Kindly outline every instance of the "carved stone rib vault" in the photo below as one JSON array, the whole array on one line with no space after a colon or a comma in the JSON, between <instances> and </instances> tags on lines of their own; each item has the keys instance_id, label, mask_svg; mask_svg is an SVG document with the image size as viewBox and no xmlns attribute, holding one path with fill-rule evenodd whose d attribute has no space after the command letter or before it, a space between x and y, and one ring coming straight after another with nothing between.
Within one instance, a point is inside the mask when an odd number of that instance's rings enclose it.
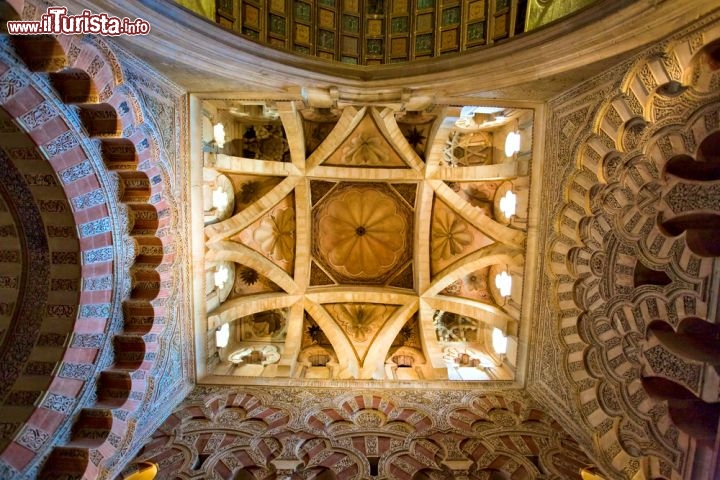
<instances>
[{"instance_id":1,"label":"carved stone rib vault","mask_svg":"<svg viewBox=\"0 0 720 480\"><path fill-rule=\"evenodd\" d=\"M66 0L67 9L146 19L152 33L131 38L90 35L0 35L0 479L134 479L140 470L157 468L157 479L514 479L698 480L720 478L720 239L720 9L711 2L696 0L665 2L598 0L577 13L524 34L517 25L524 1L428 0L256 0L204 2ZM49 5L44 0L0 0L0 19L38 20ZM551 12L560 2L531 0L532 13ZM204 19L174 3L213 10Z\"/></svg>"},{"instance_id":2,"label":"carved stone rib vault","mask_svg":"<svg viewBox=\"0 0 720 480\"><path fill-rule=\"evenodd\" d=\"M426 106L425 111L395 112L389 107L349 107L331 110L288 102L276 105L277 113L265 105L259 118L248 118L249 102L209 99L204 102L203 204L194 208L203 210L206 257L204 295L196 301L207 303L206 364L199 367L216 376L279 378L397 379L429 381L436 379L504 380L513 378L518 360L516 345L522 298L523 258L529 180L526 175L503 175L502 168L515 172L527 171L531 155L533 111L495 108L504 119L462 128L451 123L461 117L459 108ZM506 157L499 145L507 134L520 126L527 151ZM514 189L521 200L509 219L498 208L500 193ZM512 353L492 351L489 340L493 328L511 337ZM513 291L501 296L493 280L502 271L516 283ZM214 331L229 323L230 344L217 349ZM223 146L216 145L209 126L222 120L226 125ZM452 181L454 169L465 169L462 182ZM454 145L449 138L465 138L462 148ZM309 147L302 137L315 139ZM267 161L270 149L278 155Z\"/></svg>"}]
</instances>

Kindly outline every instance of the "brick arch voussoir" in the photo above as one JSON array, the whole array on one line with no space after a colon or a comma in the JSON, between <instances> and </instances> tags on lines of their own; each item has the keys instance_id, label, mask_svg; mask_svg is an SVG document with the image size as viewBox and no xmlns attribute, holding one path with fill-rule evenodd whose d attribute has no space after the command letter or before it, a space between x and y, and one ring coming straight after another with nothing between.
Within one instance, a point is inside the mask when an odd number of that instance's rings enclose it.
<instances>
[{"instance_id":1,"label":"brick arch voussoir","mask_svg":"<svg viewBox=\"0 0 720 480\"><path fill-rule=\"evenodd\" d=\"M550 473L555 478L563 478L571 474L576 473L582 468L587 466L587 461L584 454L579 448L577 450L563 446L552 447L543 449L539 456L539 461L544 470ZM557 457L563 458L562 466L567 468L561 468L552 461ZM571 470L568 468L572 463L575 468Z\"/></svg>"},{"instance_id":2,"label":"brick arch voussoir","mask_svg":"<svg viewBox=\"0 0 720 480\"><path fill-rule=\"evenodd\" d=\"M163 332L166 319L164 304L158 308L160 288L160 275L157 270L160 265L170 263L161 252L156 251L157 241L153 241L157 232L156 214L154 208L148 204L150 180L143 176L142 172L136 173L137 168L116 171L122 182L124 201L133 215L133 229L130 233L139 246L135 260L128 270L132 280L132 286L129 297L126 301L132 302L134 307L142 310L150 320L150 332L139 332L134 328L137 324L126 325L124 331L116 335L114 339L116 364L110 368L120 375L130 376L130 380L125 401L117 409L125 412L125 416L134 414L139 411L147 396L148 383L144 372L152 371L158 348L158 334ZM114 91L108 101L115 110L120 109L120 114L117 119L119 126L114 137L126 138L135 131L134 120L131 109L127 106L127 111L123 111L123 105L127 105L128 99L119 91ZM122 439L115 444L125 443L126 430L120 429L117 433ZM145 139L141 138L133 144L136 152ZM152 163L156 158L150 157L142 161ZM140 195L128 195L128 190L134 190ZM147 218L147 221L139 222L138 217ZM105 458L110 457L115 452L109 451ZM138 229L139 223L144 228Z\"/></svg>"},{"instance_id":3,"label":"brick arch voussoir","mask_svg":"<svg viewBox=\"0 0 720 480\"><path fill-rule=\"evenodd\" d=\"M608 99L598 112L593 130L595 134L605 133L612 141L614 149L618 151L623 151L622 140L623 127L625 123L625 111L618 105L614 104L614 99Z\"/></svg>"},{"instance_id":4,"label":"brick arch voussoir","mask_svg":"<svg viewBox=\"0 0 720 480\"><path fill-rule=\"evenodd\" d=\"M146 461L150 461L159 465L164 474L157 478L161 479L177 478L173 475L183 471L190 471L191 469L194 453L191 447L181 443L175 442L168 448L148 456L144 456Z\"/></svg>"},{"instance_id":5,"label":"brick arch voussoir","mask_svg":"<svg viewBox=\"0 0 720 480\"><path fill-rule=\"evenodd\" d=\"M155 310L152 316L158 319L167 313L157 304L170 293L159 286L163 278L169 281L171 273L167 267L160 272L160 266L172 264L173 256L165 256L163 251L173 242L167 234L158 240L158 236L170 222L170 206L165 198L167 181L162 174L162 169L159 165L159 147L144 120L139 100L132 90L125 84L118 60L102 40L95 38L91 41L80 42L87 53L78 55L75 68L89 68L100 59L104 66L93 77L112 87L112 95L106 100L119 114L118 119L122 126L120 137L130 141L135 148L136 159L134 168L116 169L123 185L123 201L134 215L134 230L131 234L139 245L135 262L130 268L135 281L129 299L154 300L148 305ZM155 321L152 330L161 331L165 322ZM138 229L138 220L140 216L149 219Z\"/></svg>"},{"instance_id":6,"label":"brick arch voussoir","mask_svg":"<svg viewBox=\"0 0 720 480\"><path fill-rule=\"evenodd\" d=\"M529 480L537 477L540 473L537 468L527 459L523 456L505 449L498 449L474 461L473 470L476 471L489 468L505 472L510 475L513 480Z\"/></svg>"},{"instance_id":7,"label":"brick arch voussoir","mask_svg":"<svg viewBox=\"0 0 720 480\"><path fill-rule=\"evenodd\" d=\"M669 51L671 47L666 44L653 55L638 60L633 67L629 69L621 83L620 90L626 96L627 105L632 111L646 122L650 123L654 120L653 109L654 101L658 94L658 89L670 82L682 83L685 67L682 62ZM636 110L642 109L641 113Z\"/></svg>"},{"instance_id":8,"label":"brick arch voussoir","mask_svg":"<svg viewBox=\"0 0 720 480\"><path fill-rule=\"evenodd\" d=\"M400 480L410 480L419 472L425 469L439 470L441 467L438 465L421 458L409 451L399 451L389 456L384 463L385 469L385 474L389 479Z\"/></svg>"},{"instance_id":9,"label":"brick arch voussoir","mask_svg":"<svg viewBox=\"0 0 720 480\"><path fill-rule=\"evenodd\" d=\"M687 140L685 146L688 151L679 153L687 153L693 157L696 161L700 155L700 147L703 141L709 136L717 132L720 125L720 109L716 103L707 108L702 109L695 113L688 123L684 130ZM714 117L713 122L716 128L708 128L708 119Z\"/></svg>"},{"instance_id":10,"label":"brick arch voussoir","mask_svg":"<svg viewBox=\"0 0 720 480\"><path fill-rule=\"evenodd\" d=\"M329 446L327 450L330 454L319 462L311 466L314 467L324 467L333 471L338 478L344 478L356 480L369 477L369 473L365 465L366 463L360 454L349 449L335 446ZM306 459L306 468L308 468L308 463ZM312 457L309 461L312 462Z\"/></svg>"},{"instance_id":11,"label":"brick arch voussoir","mask_svg":"<svg viewBox=\"0 0 720 480\"><path fill-rule=\"evenodd\" d=\"M73 67L88 72L96 86L100 91L111 88L103 103L111 107L118 115L119 128L116 136L121 138L101 138L99 141L108 143L115 140L128 140L135 149L135 159L119 168L116 165L107 165L121 177L121 201L130 205L147 203L153 192L159 198L165 189L162 180L152 182L142 170L157 164L159 149L148 147L153 142L141 125L144 121L138 100L129 87L123 83L123 76L117 59L105 43L97 38L83 37L80 41L64 42L69 54L75 48Z\"/></svg>"},{"instance_id":12,"label":"brick arch voussoir","mask_svg":"<svg viewBox=\"0 0 720 480\"><path fill-rule=\"evenodd\" d=\"M354 396L340 400L338 403L341 409L349 414L353 414L365 409L372 409L380 411L387 415L397 408L392 401L377 395L354 395Z\"/></svg>"},{"instance_id":13,"label":"brick arch voussoir","mask_svg":"<svg viewBox=\"0 0 720 480\"><path fill-rule=\"evenodd\" d=\"M643 152L653 163L659 172L663 173L669 160L678 155L687 155L696 156L696 149L704 138L710 133L705 127L704 116L698 115L688 126L674 125L670 125L662 128L656 132L647 144Z\"/></svg>"},{"instance_id":14,"label":"brick arch voussoir","mask_svg":"<svg viewBox=\"0 0 720 480\"><path fill-rule=\"evenodd\" d=\"M42 435L49 440L72 415L97 361L78 364L77 358L99 358L99 355L90 355L90 349L100 353L104 345L103 339L109 322L107 316L112 309L112 287L114 280L112 222L107 196L104 192L96 167L84 148L82 136L73 128L72 123L64 114L59 101L51 92L38 87L37 80L16 58L1 58L0 65L1 75L10 74L19 79L21 88L0 100L0 104L18 125L23 125L29 136L45 153L49 164L59 179L59 183L72 207L72 213L79 232L81 266L80 293L77 316L74 322L74 331L45 397L63 398L62 409L48 403L38 406L28 421L28 425L35 424L48 415L46 410L51 409L56 418L51 427L44 421ZM70 368L88 373L76 378L69 374ZM25 455L26 466L39 456L39 451L29 456Z\"/></svg>"},{"instance_id":15,"label":"brick arch voussoir","mask_svg":"<svg viewBox=\"0 0 720 480\"><path fill-rule=\"evenodd\" d=\"M65 52L69 66L83 70L90 76L100 96L100 101L104 102L111 98L114 90L123 83L124 77L118 60L109 47L101 38L94 36L65 36L61 35L56 37Z\"/></svg>"},{"instance_id":16,"label":"brick arch voussoir","mask_svg":"<svg viewBox=\"0 0 720 480\"><path fill-rule=\"evenodd\" d=\"M501 394L488 394L484 395L478 396L472 405L475 410L486 414L493 410L500 409L505 410L512 414L518 421L525 417L527 407L519 400L507 397Z\"/></svg>"},{"instance_id":17,"label":"brick arch voussoir","mask_svg":"<svg viewBox=\"0 0 720 480\"><path fill-rule=\"evenodd\" d=\"M156 142L152 142L137 125L137 98L128 98L127 89L119 88L124 79L118 61L106 43L97 38L83 37L74 41L62 36L59 42L70 61L64 64L85 72L93 80L101 104L80 104L80 115L91 135L97 135L101 142L121 138L129 138L137 154L137 161L115 169L121 180L122 194L128 193L128 185L139 186L140 192L146 184L146 198L134 196L127 203L135 217L132 223L136 226L138 212L151 219L148 226L130 235L154 238L160 228L167 228L170 224L171 211L163 203L166 180L162 178L151 187L151 179L132 172L159 169L159 149ZM115 380L112 406L124 418L138 411L148 385L142 372L153 369L158 335L140 335L131 328L113 338L118 362L105 375L106 381ZM97 474L100 463L113 455L124 439L111 437L109 429L89 429L86 424L92 423L88 415L80 415L73 430L80 433L73 438L81 439L81 432L91 432L95 439L105 439L101 442L85 442L97 446L89 452L90 462L63 462L66 467L63 472L93 476ZM160 298L160 274L149 273L148 265L143 264L141 268L144 280L134 283L129 300L152 299L159 304L169 296L166 289ZM156 310L157 305L150 305L151 328L160 333L166 323L164 307ZM73 446L64 450L53 451L53 456L62 462L62 457L75 455L85 447ZM153 224L157 210L148 202L152 194L167 214ZM172 257L166 258L162 253L153 263L155 268L172 265ZM138 238L139 256L146 254L145 245L154 243L144 238ZM111 117L108 122L96 124L88 123L99 116ZM115 436L127 435L126 430L118 428ZM97 396L100 402L106 397L100 391ZM164 240L168 245L172 240L165 234ZM78 195L67 195L72 199ZM109 195L105 192L105 202ZM110 210L106 207L103 214Z\"/></svg>"},{"instance_id":18,"label":"brick arch voussoir","mask_svg":"<svg viewBox=\"0 0 720 480\"><path fill-rule=\"evenodd\" d=\"M666 174L666 162L678 155L696 157L701 143L720 122L715 94L697 90L684 94L685 89L693 86L689 75L696 66L697 56L703 48L720 36L720 29L714 27L662 45L630 67L613 97L601 103L589 127L591 133L573 141L577 152L576 173L584 169L597 176L596 185L585 186L575 181L575 175L564 185L565 205L559 223L555 224L548 259L554 300L558 305L558 322L565 344L570 347L566 352L567 376L580 391L576 397L586 399L577 405L584 423L596 433L595 448L606 468L618 474L631 461L652 462L658 460L650 455L634 458L618 444L618 432L613 429L612 420L617 416L611 407L606 414L596 400L606 388L598 388L594 368L601 377L611 373L629 373L627 362L617 365L618 372L599 358L609 353L600 351L607 340L613 340L616 351L609 355L615 362L619 345L630 357L634 355L633 343L638 334L645 334L648 318L634 318L634 312L659 311L659 315L677 331L677 320L687 315L703 317L707 309L703 296L686 289L668 287L664 289L665 304L653 298L653 288L640 288L632 292L632 299L606 301L591 313L582 311L588 306L573 301L573 283L578 274L566 262L570 254L587 246L590 252L601 251L602 244L592 244L574 234L578 212L571 205L583 205L584 194L600 193L602 183L620 182L632 197L616 211L599 214L628 242L633 244L638 256L652 266L672 264L671 269L680 279L696 284L699 260L679 243L687 241L682 235L671 237L655 225L641 236L639 229L657 220L648 206L653 197L647 195L643 212L632 203L643 194L652 193L652 187L671 188L675 179ZM627 411L642 414L644 423L650 422L649 411L658 405L646 396L639 378L624 380L617 388L616 394ZM677 97L678 110L655 123L655 114L662 105L666 110L673 97ZM590 316L596 327L618 327L620 337L608 339L599 328L590 328ZM635 230L622 228L631 217L640 219ZM665 468L676 478L678 465L665 464ZM591 198L590 207L602 210L605 205ZM635 158L646 161L642 167L632 166ZM626 139L623 129L629 126L633 127ZM664 429L652 434L661 439ZM562 308L566 298L570 300L568 307ZM665 415L662 421L672 425ZM582 352L584 344L587 357Z\"/></svg>"},{"instance_id":19,"label":"brick arch voussoir","mask_svg":"<svg viewBox=\"0 0 720 480\"><path fill-rule=\"evenodd\" d=\"M236 447L234 448L224 449L214 454L205 461L209 464L208 473L212 472L215 478L233 478L240 470L254 467L263 472L265 474L260 478L267 479L275 477L266 466L258 465L249 453L249 447Z\"/></svg>"},{"instance_id":20,"label":"brick arch voussoir","mask_svg":"<svg viewBox=\"0 0 720 480\"><path fill-rule=\"evenodd\" d=\"M266 424L268 432L284 428L291 420L289 413L281 408L266 406L269 402L261 395L247 392L239 393L220 393L201 402L190 402L171 414L158 431L167 434L178 429L182 429L183 425L190 419L204 418L209 421L214 421L225 412L233 409L242 408L246 413L245 420L259 420Z\"/></svg>"}]
</instances>

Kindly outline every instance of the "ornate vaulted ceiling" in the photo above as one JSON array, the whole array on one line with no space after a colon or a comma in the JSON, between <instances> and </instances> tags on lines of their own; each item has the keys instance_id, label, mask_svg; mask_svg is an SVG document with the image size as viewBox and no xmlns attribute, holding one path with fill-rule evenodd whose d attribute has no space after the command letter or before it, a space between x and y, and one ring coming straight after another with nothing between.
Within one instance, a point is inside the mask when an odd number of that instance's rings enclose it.
<instances>
[{"instance_id":1,"label":"ornate vaulted ceiling","mask_svg":"<svg viewBox=\"0 0 720 480\"><path fill-rule=\"evenodd\" d=\"M352 67L243 44L222 43L226 36L197 25L163 3L68 0L69 5L150 18L154 35L123 40L86 36L3 37L0 47L0 246L0 313L2 370L0 478L107 478L136 469L131 457L155 462L164 478L523 478L575 479L581 466L594 463L606 478L669 480L718 477L718 178L720 43L718 8L700 0L669 2L600 2L591 10L608 16L585 15L488 49L486 58L469 51L450 69L447 58L396 66ZM12 8L0 2L0 14L37 20L47 5L31 0L12 0ZM127 51L126 46L172 77L175 84ZM504 146L518 132L519 151L506 154ZM217 122L225 125L224 145L213 139Z\"/></svg>"},{"instance_id":2,"label":"ornate vaulted ceiling","mask_svg":"<svg viewBox=\"0 0 720 480\"><path fill-rule=\"evenodd\" d=\"M319 98L275 105L207 98L203 105L205 146L202 203L192 208L204 212L205 262L204 295L199 301L207 304L206 373L239 377L415 380L508 380L514 378L518 359L517 336L521 319L525 233L528 210L533 111L508 108L434 106L408 111L391 105L314 107L323 93L314 92ZM214 335L229 323L230 344L219 349ZM225 137L221 147L213 137L213 124L223 123ZM503 275L512 280L511 290L501 293L495 279ZM506 139L518 134L518 151L505 152ZM495 343L509 338L510 350L492 345L494 333ZM512 197L514 212L500 208Z\"/></svg>"}]
</instances>

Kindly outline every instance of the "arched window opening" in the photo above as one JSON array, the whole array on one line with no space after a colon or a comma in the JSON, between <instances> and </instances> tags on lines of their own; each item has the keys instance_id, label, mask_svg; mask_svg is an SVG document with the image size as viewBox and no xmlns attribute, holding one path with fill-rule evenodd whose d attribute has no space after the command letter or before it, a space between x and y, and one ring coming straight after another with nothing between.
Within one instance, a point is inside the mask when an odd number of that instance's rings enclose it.
<instances>
[{"instance_id":1,"label":"arched window opening","mask_svg":"<svg viewBox=\"0 0 720 480\"><path fill-rule=\"evenodd\" d=\"M414 360L412 356L406 355L397 355L392 357L392 361L400 368L412 368Z\"/></svg>"},{"instance_id":2,"label":"arched window opening","mask_svg":"<svg viewBox=\"0 0 720 480\"><path fill-rule=\"evenodd\" d=\"M698 160L702 162L716 163L720 163L720 131L716 131L704 139L701 143L698 150Z\"/></svg>"},{"instance_id":3,"label":"arched window opening","mask_svg":"<svg viewBox=\"0 0 720 480\"><path fill-rule=\"evenodd\" d=\"M494 328L492 334L492 344L494 351L499 355L504 355L507 351L508 339L499 328Z\"/></svg>"},{"instance_id":4,"label":"arched window opening","mask_svg":"<svg viewBox=\"0 0 720 480\"><path fill-rule=\"evenodd\" d=\"M512 291L512 278L505 270L495 276L495 284L499 291L501 296L506 297L510 296Z\"/></svg>"},{"instance_id":5,"label":"arched window opening","mask_svg":"<svg viewBox=\"0 0 720 480\"><path fill-rule=\"evenodd\" d=\"M663 271L654 270L646 266L642 261L638 260L635 266L633 278L634 287L636 288L647 285L664 286L672 283L672 279Z\"/></svg>"},{"instance_id":6,"label":"arched window opening","mask_svg":"<svg viewBox=\"0 0 720 480\"><path fill-rule=\"evenodd\" d=\"M689 249L698 255L708 257L720 256L720 215L701 213L699 214L693 214L681 215L666 221L662 222L661 226L669 236L677 236L685 232L686 236L685 238Z\"/></svg>"},{"instance_id":7,"label":"arched window opening","mask_svg":"<svg viewBox=\"0 0 720 480\"><path fill-rule=\"evenodd\" d=\"M510 132L507 136L505 141L504 150L506 157L510 158L511 157L520 151L520 146L521 138L519 132Z\"/></svg>"},{"instance_id":8,"label":"arched window opening","mask_svg":"<svg viewBox=\"0 0 720 480\"><path fill-rule=\"evenodd\" d=\"M707 403L697 398L686 388L668 379L657 377L642 378L642 384L647 394L652 398L658 401L666 401L668 405L668 412L673 422L679 429L703 443L714 442L720 417L720 405Z\"/></svg>"},{"instance_id":9,"label":"arched window opening","mask_svg":"<svg viewBox=\"0 0 720 480\"><path fill-rule=\"evenodd\" d=\"M678 155L671 158L666 165L665 169L667 173L686 180L697 181L714 181L720 179L720 162L714 161L697 161L688 155Z\"/></svg>"},{"instance_id":10,"label":"arched window opening","mask_svg":"<svg viewBox=\"0 0 720 480\"><path fill-rule=\"evenodd\" d=\"M315 367L325 367L330 360L330 357L327 355L317 354L309 356L309 360L312 366Z\"/></svg>"}]
</instances>

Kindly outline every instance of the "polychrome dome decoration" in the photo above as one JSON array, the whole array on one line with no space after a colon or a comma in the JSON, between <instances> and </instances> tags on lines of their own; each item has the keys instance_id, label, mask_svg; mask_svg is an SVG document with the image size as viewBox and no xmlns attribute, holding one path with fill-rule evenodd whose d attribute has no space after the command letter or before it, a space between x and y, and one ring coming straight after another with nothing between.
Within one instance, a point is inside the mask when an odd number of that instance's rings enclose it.
<instances>
[{"instance_id":1,"label":"polychrome dome decoration","mask_svg":"<svg viewBox=\"0 0 720 480\"><path fill-rule=\"evenodd\" d=\"M383 284L383 280L412 258L411 234L412 230L412 211L403 199L386 184L365 184L341 183L314 208L313 236L317 237L315 244L317 258L340 279L365 283Z\"/></svg>"}]
</instances>

